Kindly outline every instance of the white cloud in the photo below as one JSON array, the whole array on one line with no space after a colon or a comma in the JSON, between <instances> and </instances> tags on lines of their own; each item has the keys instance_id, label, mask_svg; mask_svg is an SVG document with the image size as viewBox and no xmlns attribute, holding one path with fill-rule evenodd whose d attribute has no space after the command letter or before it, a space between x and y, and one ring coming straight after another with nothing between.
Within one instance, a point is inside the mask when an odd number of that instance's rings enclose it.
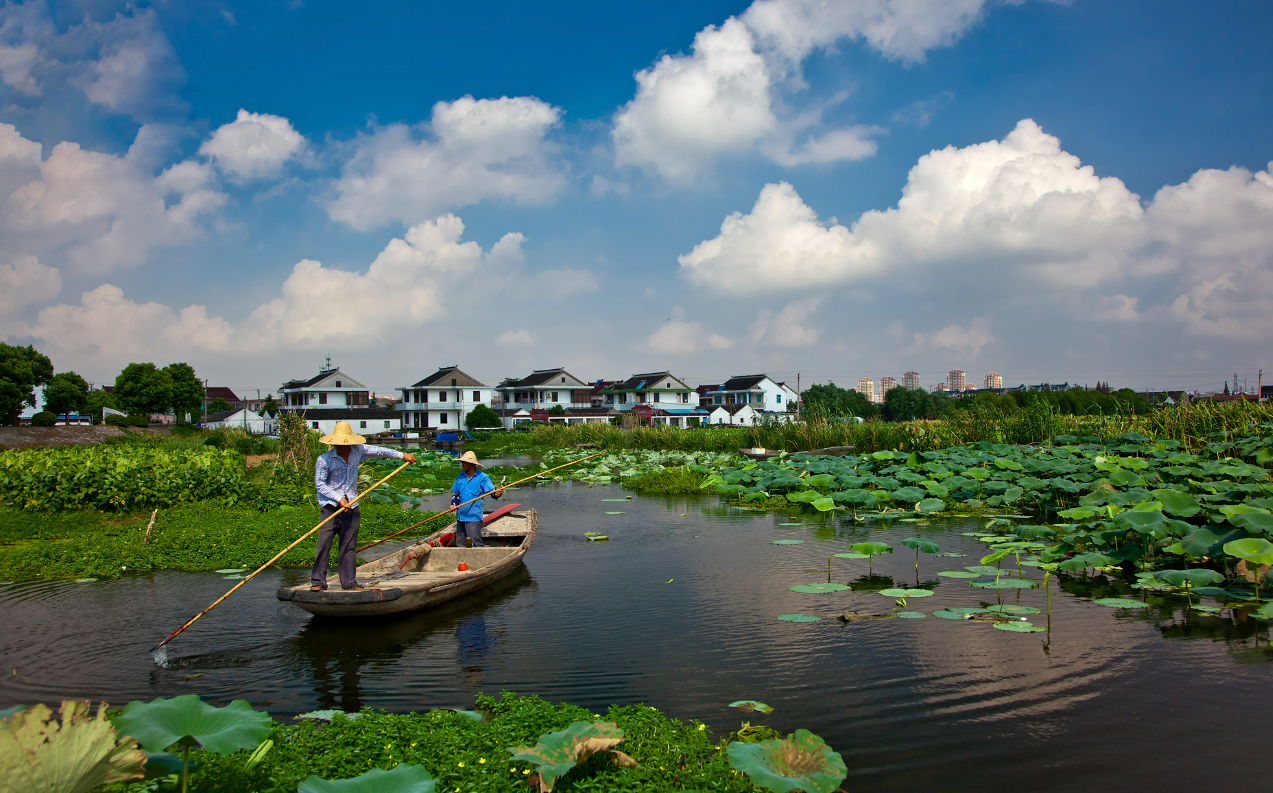
<instances>
[{"instance_id":1,"label":"white cloud","mask_svg":"<svg viewBox=\"0 0 1273 793\"><path fill-rule=\"evenodd\" d=\"M46 161L38 163L37 177L12 190L0 205L0 225L27 250L54 250L69 246L69 259L83 270L104 272L120 266L138 264L152 248L186 242L202 235L198 221L224 204L227 197L212 187L210 167L193 161L181 161L156 176L151 173L152 146L167 144L161 137L148 134L150 127L143 126L127 156L83 150L76 142L57 143ZM0 124L0 155L16 151L15 159L25 164L38 145L14 136L11 128ZM0 171L11 158L0 156Z\"/></svg>"},{"instance_id":2,"label":"white cloud","mask_svg":"<svg viewBox=\"0 0 1273 793\"><path fill-rule=\"evenodd\" d=\"M1024 120L1004 139L958 149L951 147L925 155L913 168L896 209L866 212L850 228L823 224L788 183L766 185L749 215L736 212L725 219L718 237L703 242L679 258L683 274L693 283L727 294L752 294L850 283L901 267L940 262L1012 262L1013 266L1032 265L1054 281L1093 284L1119 273L1121 256L1143 238L1140 200L1115 177L1100 178L1030 120Z\"/></svg>"},{"instance_id":3,"label":"white cloud","mask_svg":"<svg viewBox=\"0 0 1273 793\"><path fill-rule=\"evenodd\" d=\"M646 339L648 347L655 352L669 354L690 354L708 348L715 350L729 349L735 346L735 341L721 335L709 332L699 321L686 321L683 309L679 306L673 306L670 318Z\"/></svg>"},{"instance_id":4,"label":"white cloud","mask_svg":"<svg viewBox=\"0 0 1273 793\"><path fill-rule=\"evenodd\" d=\"M1027 119L1002 140L930 152L913 167L896 208L868 211L849 226L821 222L788 183L766 185L749 215L735 212L723 221L720 234L679 257L682 273L690 282L722 295L757 295L861 285L952 295L958 292L989 303L1028 293L1032 305L1063 304L1066 315L1101 321L1153 321L1186 328L1195 335L1254 340L1273 332L1273 176L1240 168L1199 170L1185 184L1165 186L1145 205L1115 177L1100 177ZM928 347L976 352L993 340L987 325L957 323L920 339Z\"/></svg>"},{"instance_id":5,"label":"white cloud","mask_svg":"<svg viewBox=\"0 0 1273 793\"><path fill-rule=\"evenodd\" d=\"M252 113L240 108L234 121L221 126L200 146L199 153L212 158L219 169L237 179L244 180L276 175L287 161L300 152L305 144L304 138L292 126L288 118L267 114Z\"/></svg>"},{"instance_id":6,"label":"white cloud","mask_svg":"<svg viewBox=\"0 0 1273 793\"><path fill-rule=\"evenodd\" d=\"M617 112L612 132L616 165L650 166L668 181L689 182L721 156L756 150L785 167L864 159L875 154L877 146L870 138L881 131L878 127L861 125L813 131L809 128L821 126L821 112L790 117L782 108L784 96L805 86L799 78L801 62L816 49L832 47L839 39L861 40L889 57L918 62L929 48L949 45L979 17L984 0L940 0L920 4L909 0L866 0L850 3L831 3L824 0L757 0L740 16L703 29L695 37L691 54L665 55L651 67L636 73L637 95Z\"/></svg>"},{"instance_id":7,"label":"white cloud","mask_svg":"<svg viewBox=\"0 0 1273 793\"><path fill-rule=\"evenodd\" d=\"M531 333L526 329L522 329L517 331L506 331L497 338L497 343L501 345L512 347L529 347L535 345L535 340Z\"/></svg>"},{"instance_id":8,"label":"white cloud","mask_svg":"<svg viewBox=\"0 0 1273 793\"><path fill-rule=\"evenodd\" d=\"M916 100L905 108L893 114L890 118L893 122L906 126L925 127L932 123L933 118L953 100L954 96L953 92L945 91L924 100Z\"/></svg>"},{"instance_id":9,"label":"white cloud","mask_svg":"<svg viewBox=\"0 0 1273 793\"><path fill-rule=\"evenodd\" d=\"M814 346L823 332L819 329L808 327L805 323L815 313L821 302L821 298L812 298L791 302L775 315L768 308L762 308L750 329L753 343L788 349Z\"/></svg>"},{"instance_id":10,"label":"white cloud","mask_svg":"<svg viewBox=\"0 0 1273 793\"><path fill-rule=\"evenodd\" d=\"M361 231L395 220L411 224L442 210L476 203L488 198L504 198L527 204L544 203L565 186L564 166L554 159L555 147L546 140L549 132L558 122L562 111L532 97L523 97L475 100L467 96L452 102L439 102L434 106L431 122L416 131L433 133L431 138L418 139L412 129L401 123L382 127L352 142L354 150L334 186L335 195L327 204L328 215Z\"/></svg>"},{"instance_id":11,"label":"white cloud","mask_svg":"<svg viewBox=\"0 0 1273 793\"><path fill-rule=\"evenodd\" d=\"M997 341L990 329L991 319L987 317L978 317L969 322L966 326L951 324L930 334L915 334L914 341L917 348L930 348L964 354L975 358L980 356L982 348Z\"/></svg>"},{"instance_id":12,"label":"white cloud","mask_svg":"<svg viewBox=\"0 0 1273 793\"><path fill-rule=\"evenodd\" d=\"M37 3L14 4L7 3L0 10L0 80L16 90L30 97L40 96L42 92L41 82L34 73L43 58L37 41L47 39L57 33L45 5Z\"/></svg>"},{"instance_id":13,"label":"white cloud","mask_svg":"<svg viewBox=\"0 0 1273 793\"><path fill-rule=\"evenodd\" d=\"M9 261L0 262L0 317L24 306L49 300L57 296L61 289L61 276L59 270L42 264L33 256L18 256Z\"/></svg>"}]
</instances>

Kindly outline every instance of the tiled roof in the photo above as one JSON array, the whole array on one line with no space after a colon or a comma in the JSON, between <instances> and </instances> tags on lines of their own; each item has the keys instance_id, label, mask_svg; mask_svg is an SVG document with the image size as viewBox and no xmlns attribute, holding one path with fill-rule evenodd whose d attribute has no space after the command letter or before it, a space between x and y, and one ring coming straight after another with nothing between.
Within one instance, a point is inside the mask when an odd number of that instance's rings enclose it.
<instances>
[{"instance_id":1,"label":"tiled roof","mask_svg":"<svg viewBox=\"0 0 1273 793\"><path fill-rule=\"evenodd\" d=\"M499 387L504 389L515 388L526 388L551 385L549 384L564 385L571 388L575 387L570 383L560 384L560 377L564 376L573 381L583 383L583 387L587 386L587 382L581 381L562 368L557 369L537 370L527 377L520 379L509 378L502 382Z\"/></svg>"},{"instance_id":2,"label":"tiled roof","mask_svg":"<svg viewBox=\"0 0 1273 793\"><path fill-rule=\"evenodd\" d=\"M217 399L222 399L228 403L235 403L243 401L228 387L208 387L206 390L206 398L210 401Z\"/></svg>"},{"instance_id":3,"label":"tiled roof","mask_svg":"<svg viewBox=\"0 0 1273 793\"><path fill-rule=\"evenodd\" d=\"M655 389L661 381L667 378L679 380L666 371L660 372L638 374L634 375L626 380L613 386L606 390L617 391L631 391L646 388Z\"/></svg>"},{"instance_id":4,"label":"tiled roof","mask_svg":"<svg viewBox=\"0 0 1273 793\"><path fill-rule=\"evenodd\" d=\"M757 375L733 376L721 386L720 391L744 391L753 388L761 383L768 376L763 374Z\"/></svg>"},{"instance_id":5,"label":"tiled roof","mask_svg":"<svg viewBox=\"0 0 1273 793\"><path fill-rule=\"evenodd\" d=\"M280 388L284 390L302 388L308 387L320 381L326 377L338 371L338 369L322 370L319 374L306 380L294 380L285 382Z\"/></svg>"},{"instance_id":6,"label":"tiled roof","mask_svg":"<svg viewBox=\"0 0 1273 793\"><path fill-rule=\"evenodd\" d=\"M456 366L440 368L436 373L413 384L410 388L422 388L443 386L448 387L479 387L483 388L487 386L463 372ZM452 378L456 381L453 386L451 382Z\"/></svg>"},{"instance_id":7,"label":"tiled roof","mask_svg":"<svg viewBox=\"0 0 1273 793\"><path fill-rule=\"evenodd\" d=\"M206 422L213 422L222 421L239 412L239 409L230 409L232 410L220 411L208 414L205 419L201 419Z\"/></svg>"}]
</instances>

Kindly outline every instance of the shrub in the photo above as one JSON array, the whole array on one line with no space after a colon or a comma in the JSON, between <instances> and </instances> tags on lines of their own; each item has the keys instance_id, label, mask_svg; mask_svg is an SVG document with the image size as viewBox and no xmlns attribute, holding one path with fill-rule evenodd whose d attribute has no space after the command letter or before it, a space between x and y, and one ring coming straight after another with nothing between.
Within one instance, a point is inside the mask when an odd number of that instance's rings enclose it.
<instances>
[{"instance_id":1,"label":"shrub","mask_svg":"<svg viewBox=\"0 0 1273 793\"><path fill-rule=\"evenodd\" d=\"M37 413L32 417L31 426L46 427L55 426L57 419L57 415L48 411L42 411Z\"/></svg>"},{"instance_id":2,"label":"shrub","mask_svg":"<svg viewBox=\"0 0 1273 793\"><path fill-rule=\"evenodd\" d=\"M465 416L465 425L471 430L475 428L494 428L502 426L501 420L494 410L485 405L478 405Z\"/></svg>"},{"instance_id":3,"label":"shrub","mask_svg":"<svg viewBox=\"0 0 1273 793\"><path fill-rule=\"evenodd\" d=\"M149 420L147 416L137 415L120 416L116 415L107 415L105 422L108 426L125 427L145 427L149 426Z\"/></svg>"}]
</instances>

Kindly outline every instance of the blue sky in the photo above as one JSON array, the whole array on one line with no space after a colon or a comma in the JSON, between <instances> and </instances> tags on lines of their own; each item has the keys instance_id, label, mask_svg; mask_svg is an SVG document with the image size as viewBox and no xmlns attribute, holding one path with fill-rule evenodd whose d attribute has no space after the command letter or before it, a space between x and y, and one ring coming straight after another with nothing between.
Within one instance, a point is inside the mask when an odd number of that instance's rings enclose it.
<instances>
[{"instance_id":1,"label":"blue sky","mask_svg":"<svg viewBox=\"0 0 1273 793\"><path fill-rule=\"evenodd\" d=\"M667 368L694 384L752 372L842 384L918 370L929 386L959 367L975 382L994 370L1008 383L1105 380L1138 388L1216 388L1235 372L1253 385L1273 328L1273 140L1270 136L1273 4L1242 3L757 0L753 3L368 3L352 12L348 4L285 1L250 3L9 2L0 9L0 334L11 343L30 343L94 382L108 381L129 361L187 361L212 381L251 391L314 372L325 355L382 392L454 362L486 382L559 365L588 380Z\"/></svg>"}]
</instances>

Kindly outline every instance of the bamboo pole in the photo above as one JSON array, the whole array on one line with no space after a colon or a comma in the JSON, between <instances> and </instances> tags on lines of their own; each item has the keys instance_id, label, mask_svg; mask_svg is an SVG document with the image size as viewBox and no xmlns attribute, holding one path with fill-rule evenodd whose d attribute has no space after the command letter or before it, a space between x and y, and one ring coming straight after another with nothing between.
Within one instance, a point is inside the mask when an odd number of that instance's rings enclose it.
<instances>
[{"instance_id":1,"label":"bamboo pole","mask_svg":"<svg viewBox=\"0 0 1273 793\"><path fill-rule=\"evenodd\" d=\"M452 511L449 509L438 513L379 540L357 549L358 553L380 544L409 531ZM503 490L559 469L567 467L589 459L609 453L609 450L571 461L565 464L548 469L496 489ZM464 506L484 498L488 494L484 494L456 506L455 511Z\"/></svg>"},{"instance_id":2,"label":"bamboo pole","mask_svg":"<svg viewBox=\"0 0 1273 793\"><path fill-rule=\"evenodd\" d=\"M157 645L151 649L151 653L161 648L216 606L222 602L259 573L275 562L338 515L348 508L340 507L317 525L289 545L264 564L259 567L249 575L245 577L223 595L184 624ZM355 502L383 484L411 463L404 463L393 471L355 498Z\"/></svg>"}]
</instances>

